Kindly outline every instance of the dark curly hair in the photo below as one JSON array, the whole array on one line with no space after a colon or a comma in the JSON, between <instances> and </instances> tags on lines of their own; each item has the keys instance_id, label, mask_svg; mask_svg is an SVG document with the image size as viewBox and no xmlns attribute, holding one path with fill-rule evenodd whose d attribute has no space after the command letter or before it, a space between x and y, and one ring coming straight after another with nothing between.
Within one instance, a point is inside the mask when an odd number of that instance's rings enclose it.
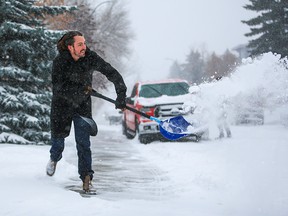
<instances>
[{"instance_id":1,"label":"dark curly hair","mask_svg":"<svg viewBox=\"0 0 288 216\"><path fill-rule=\"evenodd\" d=\"M77 36L82 36L84 35L80 32L78 31L70 31L66 33L58 40L57 45L57 49L60 53L61 52L68 50L68 45L73 45L74 41L74 37Z\"/></svg>"}]
</instances>

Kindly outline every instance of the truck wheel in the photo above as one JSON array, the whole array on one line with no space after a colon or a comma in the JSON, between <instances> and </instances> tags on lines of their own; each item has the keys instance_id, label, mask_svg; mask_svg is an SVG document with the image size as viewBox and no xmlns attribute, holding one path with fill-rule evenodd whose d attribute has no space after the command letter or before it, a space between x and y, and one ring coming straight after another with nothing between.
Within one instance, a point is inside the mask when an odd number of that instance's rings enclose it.
<instances>
[{"instance_id":1,"label":"truck wheel","mask_svg":"<svg viewBox=\"0 0 288 216\"><path fill-rule=\"evenodd\" d=\"M126 136L126 126L125 121L122 120L122 134Z\"/></svg>"},{"instance_id":2,"label":"truck wheel","mask_svg":"<svg viewBox=\"0 0 288 216\"><path fill-rule=\"evenodd\" d=\"M150 136L148 135L139 135L139 139L140 143L144 144L148 144L151 143L152 140Z\"/></svg>"},{"instance_id":3,"label":"truck wheel","mask_svg":"<svg viewBox=\"0 0 288 216\"><path fill-rule=\"evenodd\" d=\"M136 136L134 134L134 136L129 133L128 130L127 126L126 125L125 121L122 121L122 130L123 136L124 134L127 138L128 139L132 139Z\"/></svg>"}]
</instances>

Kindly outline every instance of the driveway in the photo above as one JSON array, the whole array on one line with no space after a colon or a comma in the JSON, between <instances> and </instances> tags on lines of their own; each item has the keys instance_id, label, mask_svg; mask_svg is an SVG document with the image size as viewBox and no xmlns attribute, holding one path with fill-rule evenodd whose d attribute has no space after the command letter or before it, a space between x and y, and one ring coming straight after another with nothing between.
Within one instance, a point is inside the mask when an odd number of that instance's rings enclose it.
<instances>
[{"instance_id":1,"label":"driveway","mask_svg":"<svg viewBox=\"0 0 288 216\"><path fill-rule=\"evenodd\" d=\"M156 165L151 163L141 156L137 149L132 146L136 145L140 145L136 139L134 144L132 140L127 140L120 132L102 131L96 136L91 139L92 146L93 168L95 172L93 182L94 187L96 187L97 193L103 198L111 200L126 199L143 199L147 200L156 199L164 199L170 196L173 191L174 186L171 186L171 182L162 170L160 170Z\"/></svg>"}]
</instances>

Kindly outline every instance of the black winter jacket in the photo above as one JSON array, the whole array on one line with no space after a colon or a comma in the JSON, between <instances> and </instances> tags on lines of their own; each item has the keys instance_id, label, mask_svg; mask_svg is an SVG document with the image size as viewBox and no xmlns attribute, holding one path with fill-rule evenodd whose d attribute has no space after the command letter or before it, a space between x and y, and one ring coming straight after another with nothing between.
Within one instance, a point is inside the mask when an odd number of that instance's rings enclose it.
<instances>
[{"instance_id":1,"label":"black winter jacket","mask_svg":"<svg viewBox=\"0 0 288 216\"><path fill-rule=\"evenodd\" d=\"M84 93L84 91L87 86L92 86L92 75L93 71L98 71L105 75L109 81L113 82L116 90L117 96L121 96L125 98L127 89L122 77L117 70L113 68L110 64L106 62L97 54L87 48L85 57L81 58L76 62L68 51L61 52L53 61L52 78L53 92L51 108L51 135L55 138L64 138L69 135L73 116L76 114L90 118L92 117L91 104L91 96Z\"/></svg>"}]
</instances>

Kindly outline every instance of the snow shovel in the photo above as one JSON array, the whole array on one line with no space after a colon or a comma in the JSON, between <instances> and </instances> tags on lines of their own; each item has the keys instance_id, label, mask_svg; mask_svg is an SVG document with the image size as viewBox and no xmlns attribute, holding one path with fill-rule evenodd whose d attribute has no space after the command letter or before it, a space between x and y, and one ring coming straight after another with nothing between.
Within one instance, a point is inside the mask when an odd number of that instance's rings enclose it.
<instances>
[{"instance_id":1,"label":"snow shovel","mask_svg":"<svg viewBox=\"0 0 288 216\"><path fill-rule=\"evenodd\" d=\"M160 128L160 133L166 138L170 140L176 140L189 135L190 136L196 136L197 138L197 135L190 132L189 131L192 126L193 129L193 126L184 119L183 116L177 116L163 121L155 117L142 112L126 105L125 108L133 112L149 119L155 121L159 124ZM96 97L101 98L114 104L116 103L116 101L103 95L99 93L93 89L91 93L91 95Z\"/></svg>"}]
</instances>

